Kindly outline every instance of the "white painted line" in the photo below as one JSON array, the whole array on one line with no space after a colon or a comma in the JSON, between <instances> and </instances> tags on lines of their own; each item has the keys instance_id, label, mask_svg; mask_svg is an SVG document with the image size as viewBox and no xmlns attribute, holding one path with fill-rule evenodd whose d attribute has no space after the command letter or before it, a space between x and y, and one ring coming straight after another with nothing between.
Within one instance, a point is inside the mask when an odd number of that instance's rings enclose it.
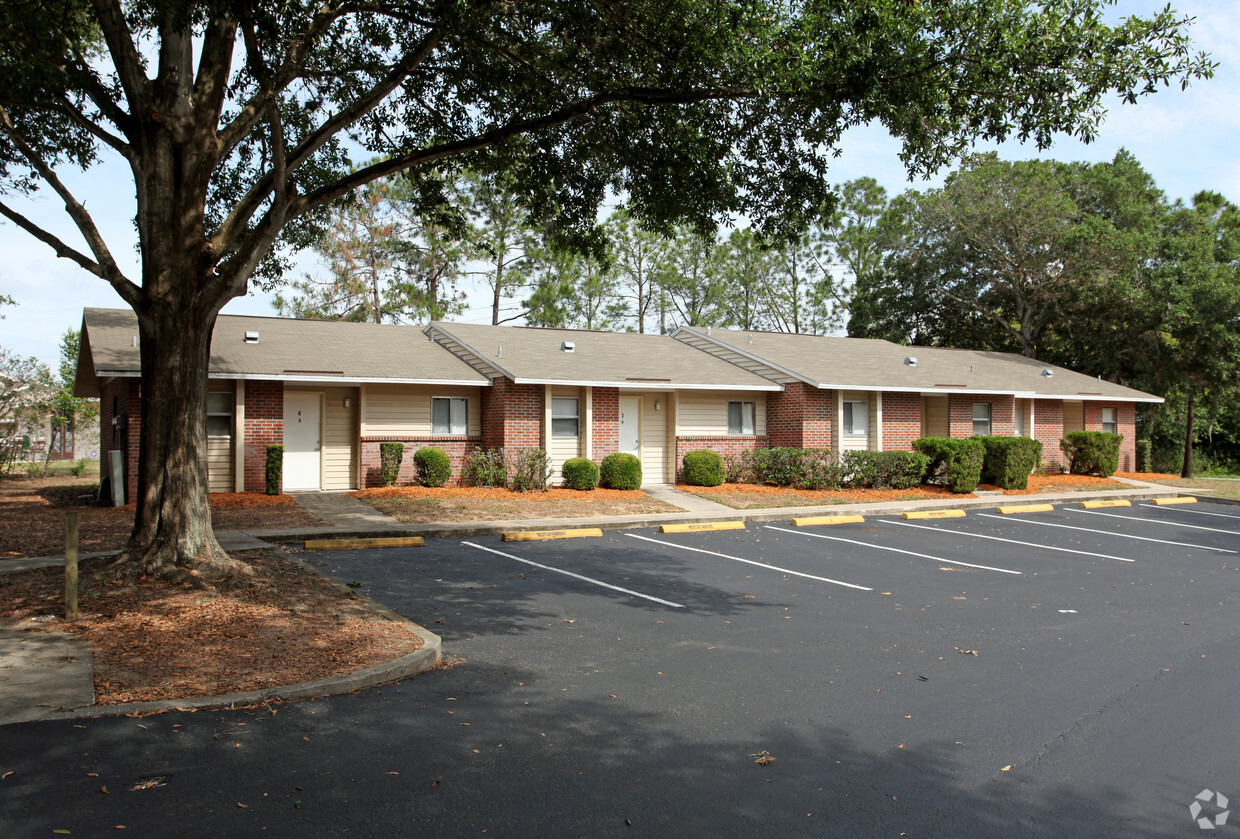
<instances>
[{"instance_id":1,"label":"white painted line","mask_svg":"<svg viewBox=\"0 0 1240 839\"><path fill-rule=\"evenodd\" d=\"M1111 531L1106 531L1069 525L1056 524L1040 521L1006 517L1002 520L1026 523L1042 526L1094 533L1110 537L1115 537L1200 549L1229 553L1238 553L1236 551L1189 543L1158 539ZM979 514L984 517L995 518L1002 518L989 514ZM1090 514L1098 514L1091 511L1079 510L1074 512L1090 512ZM1130 518L1126 516L1115 516L1122 518ZM1104 515L1115 515L1113 514L1100 514Z\"/></svg>"},{"instance_id":2,"label":"white painted line","mask_svg":"<svg viewBox=\"0 0 1240 839\"><path fill-rule=\"evenodd\" d=\"M1048 550L1115 560L1127 562L1135 562L1131 559L1119 557L1087 551L1070 549L975 533L921 525L915 525L905 521L882 520L883 523L934 531L1021 545ZM1007 521L1021 521L1009 517L991 516Z\"/></svg>"},{"instance_id":3,"label":"white painted line","mask_svg":"<svg viewBox=\"0 0 1240 839\"><path fill-rule=\"evenodd\" d=\"M707 554L752 565L766 569L815 580L864 591L873 591L872 588L796 571L756 561L724 554L712 551L659 540L630 533L624 533L624 535L642 540L683 550Z\"/></svg>"},{"instance_id":4,"label":"white painted line","mask_svg":"<svg viewBox=\"0 0 1240 839\"><path fill-rule=\"evenodd\" d=\"M1206 511L1198 509L1192 509L1181 507L1168 507L1149 504L1141 504L1140 506L1162 511L1173 512L1179 512L1227 518L1232 519L1240 519L1240 516Z\"/></svg>"},{"instance_id":5,"label":"white painted line","mask_svg":"<svg viewBox=\"0 0 1240 839\"><path fill-rule=\"evenodd\" d=\"M676 608L685 608L682 604L675 603L620 587L572 572L545 565L494 549L470 542L463 542L460 544L472 547L536 567L571 577L636 597L641 598Z\"/></svg>"},{"instance_id":6,"label":"white painted line","mask_svg":"<svg viewBox=\"0 0 1240 839\"><path fill-rule=\"evenodd\" d=\"M1067 512L1077 512L1108 516L1112 517L1158 524L1176 527L1202 530L1235 535L1240 535L1239 531L1227 530L1197 525L1193 525L1180 522L1161 519L1152 519L1135 516L1130 516L1099 513L1095 511L1079 510L1067 510ZM1159 506L1154 509L1164 509Z\"/></svg>"},{"instance_id":7,"label":"white painted line","mask_svg":"<svg viewBox=\"0 0 1240 839\"><path fill-rule=\"evenodd\" d=\"M763 528L796 535L838 541L870 548L908 555L931 560L936 562L1018 575L1023 575L1023 572L1019 571L963 562L870 543L838 537L829 536L814 532L790 530L768 525Z\"/></svg>"}]
</instances>

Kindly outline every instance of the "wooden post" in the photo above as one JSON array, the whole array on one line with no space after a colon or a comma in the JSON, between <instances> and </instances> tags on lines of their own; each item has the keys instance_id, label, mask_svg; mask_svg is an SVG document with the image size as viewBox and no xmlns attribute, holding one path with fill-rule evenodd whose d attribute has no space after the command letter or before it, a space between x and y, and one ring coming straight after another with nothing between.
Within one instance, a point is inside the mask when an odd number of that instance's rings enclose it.
<instances>
[{"instance_id":1,"label":"wooden post","mask_svg":"<svg viewBox=\"0 0 1240 839\"><path fill-rule=\"evenodd\" d=\"M65 617L66 621L75 621L78 617L78 517L76 512L68 512L65 517L65 598L66 602Z\"/></svg>"}]
</instances>

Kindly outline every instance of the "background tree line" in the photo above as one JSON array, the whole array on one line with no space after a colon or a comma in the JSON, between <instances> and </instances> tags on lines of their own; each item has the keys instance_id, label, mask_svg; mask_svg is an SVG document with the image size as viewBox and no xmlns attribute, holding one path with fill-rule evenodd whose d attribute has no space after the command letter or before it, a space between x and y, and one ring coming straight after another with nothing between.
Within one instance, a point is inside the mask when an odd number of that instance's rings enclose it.
<instances>
[{"instance_id":1,"label":"background tree line","mask_svg":"<svg viewBox=\"0 0 1240 839\"><path fill-rule=\"evenodd\" d=\"M621 207L604 224L606 237L592 248L569 250L558 247L554 218L537 218L516 206L501 178L468 173L446 187L434 212L398 178L373 182L337 210L316 249L326 272L292 282L276 302L282 315L400 323L461 316L470 290L487 292L491 323L665 333L681 324L881 338L912 345L936 345L1017 352L1163 395L1168 404L1142 410L1141 435L1151 437L1161 469L1231 465L1240 459L1240 406L1235 387L1240 370L1240 213L1220 194L1203 190L1189 202L1169 201L1132 155L1121 150L1111 162L1003 161L992 155L970 157L937 188L891 195L868 177L838 186L839 201L802 235L783 240L765 239L747 226L719 232L684 226L657 230L640 225Z\"/></svg>"}]
</instances>

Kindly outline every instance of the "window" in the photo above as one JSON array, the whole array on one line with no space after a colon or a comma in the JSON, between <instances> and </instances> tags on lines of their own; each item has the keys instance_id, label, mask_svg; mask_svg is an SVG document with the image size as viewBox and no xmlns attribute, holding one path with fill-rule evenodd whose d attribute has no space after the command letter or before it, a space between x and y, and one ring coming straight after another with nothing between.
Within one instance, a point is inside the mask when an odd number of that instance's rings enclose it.
<instances>
[{"instance_id":1,"label":"window","mask_svg":"<svg viewBox=\"0 0 1240 839\"><path fill-rule=\"evenodd\" d=\"M991 435L991 405L988 403L975 403L973 406L972 419L973 417L973 434L981 436Z\"/></svg>"},{"instance_id":2,"label":"window","mask_svg":"<svg viewBox=\"0 0 1240 839\"><path fill-rule=\"evenodd\" d=\"M844 401L843 406L843 434L849 436L868 436L869 430L869 420L868 413L869 403L864 401Z\"/></svg>"},{"instance_id":3,"label":"window","mask_svg":"<svg viewBox=\"0 0 1240 839\"><path fill-rule=\"evenodd\" d=\"M233 413L233 406L234 394L227 392L210 392L207 396L207 437L212 438L228 438L232 437Z\"/></svg>"},{"instance_id":4,"label":"window","mask_svg":"<svg viewBox=\"0 0 1240 839\"><path fill-rule=\"evenodd\" d=\"M432 397L432 433L438 435L466 435L468 431L468 399L453 397Z\"/></svg>"},{"instance_id":5,"label":"window","mask_svg":"<svg viewBox=\"0 0 1240 839\"><path fill-rule=\"evenodd\" d=\"M728 435L755 435L755 402L729 401L728 406Z\"/></svg>"},{"instance_id":6,"label":"window","mask_svg":"<svg viewBox=\"0 0 1240 839\"><path fill-rule=\"evenodd\" d=\"M551 427L553 438L574 438L579 436L579 415L578 410L579 402L578 398L564 397L553 397Z\"/></svg>"},{"instance_id":7,"label":"window","mask_svg":"<svg viewBox=\"0 0 1240 839\"><path fill-rule=\"evenodd\" d=\"M1102 431L1109 433L1117 433L1116 408L1102 408Z\"/></svg>"}]
</instances>

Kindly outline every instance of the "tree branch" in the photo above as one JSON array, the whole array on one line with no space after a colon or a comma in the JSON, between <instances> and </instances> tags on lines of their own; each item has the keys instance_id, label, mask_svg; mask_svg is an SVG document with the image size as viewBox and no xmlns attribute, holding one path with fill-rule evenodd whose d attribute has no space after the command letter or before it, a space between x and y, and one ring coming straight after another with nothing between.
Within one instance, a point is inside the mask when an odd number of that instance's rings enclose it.
<instances>
[{"instance_id":1,"label":"tree branch","mask_svg":"<svg viewBox=\"0 0 1240 839\"><path fill-rule=\"evenodd\" d=\"M149 81L146 76L141 58L135 46L119 0L92 0L100 26L132 112L136 114L149 89Z\"/></svg>"},{"instance_id":2,"label":"tree branch","mask_svg":"<svg viewBox=\"0 0 1240 839\"><path fill-rule=\"evenodd\" d=\"M52 110L65 116L102 142L112 148L132 163L132 147L124 140L116 136L82 114L80 110L67 101L60 100Z\"/></svg>"},{"instance_id":3,"label":"tree branch","mask_svg":"<svg viewBox=\"0 0 1240 839\"><path fill-rule=\"evenodd\" d=\"M237 22L222 15L211 20L204 34L198 70L194 84L193 99L200 126L214 128L218 123L227 97L229 76L231 71L237 26Z\"/></svg>"}]
</instances>

